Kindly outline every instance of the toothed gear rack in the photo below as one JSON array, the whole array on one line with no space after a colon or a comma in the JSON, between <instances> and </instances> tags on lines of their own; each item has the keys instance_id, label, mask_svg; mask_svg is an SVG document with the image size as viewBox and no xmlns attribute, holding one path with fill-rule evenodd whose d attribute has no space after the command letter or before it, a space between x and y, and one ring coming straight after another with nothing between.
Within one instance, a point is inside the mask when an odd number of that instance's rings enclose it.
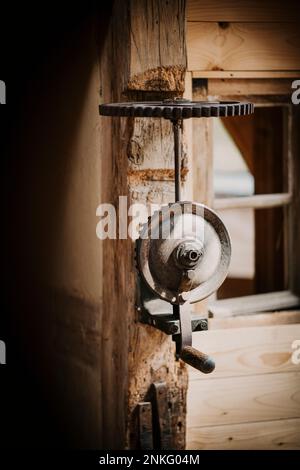
<instances>
[{"instance_id":1,"label":"toothed gear rack","mask_svg":"<svg viewBox=\"0 0 300 470\"><path fill-rule=\"evenodd\" d=\"M132 102L104 104L99 107L100 114L105 116L166 118L172 122L174 139L175 195L175 202L163 207L152 215L141 229L140 236L136 243L136 259L138 271L139 294L138 305L140 320L172 336L176 344L176 356L202 372L209 373L215 369L215 363L210 357L192 347L192 331L208 330L207 318L191 316L191 304L202 300L217 290L225 279L227 274L231 255L230 239L226 227L216 213L206 206L195 202L181 201L181 183L180 178L181 156L181 132L183 120L189 118L242 116L254 113L254 105L248 102L230 101L193 101L177 98L156 102Z\"/></svg>"}]
</instances>

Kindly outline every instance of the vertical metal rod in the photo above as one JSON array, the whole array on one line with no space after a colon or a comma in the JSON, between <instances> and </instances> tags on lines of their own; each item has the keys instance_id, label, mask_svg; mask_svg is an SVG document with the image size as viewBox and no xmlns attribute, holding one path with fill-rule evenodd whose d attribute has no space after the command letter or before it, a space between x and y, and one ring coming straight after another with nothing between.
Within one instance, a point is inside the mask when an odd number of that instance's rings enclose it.
<instances>
[{"instance_id":1,"label":"vertical metal rod","mask_svg":"<svg viewBox=\"0 0 300 470\"><path fill-rule=\"evenodd\" d=\"M181 121L182 120L179 119L172 121L173 125L174 143L174 152L175 174L175 202L177 202L181 200L181 138L180 140L181 134Z\"/></svg>"},{"instance_id":2,"label":"vertical metal rod","mask_svg":"<svg viewBox=\"0 0 300 470\"><path fill-rule=\"evenodd\" d=\"M175 178L175 202L179 202L181 199L181 141L180 137L181 127L181 121L179 119L171 121L173 125L174 147L174 156ZM182 330L180 334L173 337L175 341L176 345L176 357L178 360L182 347ZM181 305L173 305L173 314L175 318L181 320L182 317L181 312Z\"/></svg>"}]
</instances>

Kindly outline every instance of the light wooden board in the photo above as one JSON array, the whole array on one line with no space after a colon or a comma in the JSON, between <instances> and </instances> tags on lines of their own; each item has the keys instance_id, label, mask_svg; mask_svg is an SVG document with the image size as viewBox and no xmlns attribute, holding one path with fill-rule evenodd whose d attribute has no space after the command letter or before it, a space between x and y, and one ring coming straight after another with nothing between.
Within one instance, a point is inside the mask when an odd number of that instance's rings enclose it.
<instances>
[{"instance_id":1,"label":"light wooden board","mask_svg":"<svg viewBox=\"0 0 300 470\"><path fill-rule=\"evenodd\" d=\"M300 371L300 365L295 365L291 363L292 343L295 339L300 338L300 324L294 325L269 326L261 327L261 326L208 331L195 333L193 335L193 346L198 349L212 356L215 360L216 364L216 368L209 378L191 367L189 367L189 373L190 381L194 380L203 381L223 377L271 373L275 372L296 371Z\"/></svg>"},{"instance_id":2,"label":"light wooden board","mask_svg":"<svg viewBox=\"0 0 300 470\"><path fill-rule=\"evenodd\" d=\"M188 70L195 70L242 70L262 71L267 70L300 70L300 56L299 52L300 32L298 25L287 23L233 23L224 27L217 23L193 22L187 24L187 38Z\"/></svg>"},{"instance_id":3,"label":"light wooden board","mask_svg":"<svg viewBox=\"0 0 300 470\"><path fill-rule=\"evenodd\" d=\"M272 419L282 419L300 417L300 372L285 372L270 374L222 378L209 378L205 380L191 381L188 392L187 423L188 427L233 424L246 422L265 421Z\"/></svg>"},{"instance_id":4,"label":"light wooden board","mask_svg":"<svg viewBox=\"0 0 300 470\"><path fill-rule=\"evenodd\" d=\"M187 435L187 449L220 450L300 450L300 419L295 419L277 420L264 422L219 426L202 427L188 428Z\"/></svg>"},{"instance_id":5,"label":"light wooden board","mask_svg":"<svg viewBox=\"0 0 300 470\"><path fill-rule=\"evenodd\" d=\"M187 21L223 21L238 22L242 21L257 22L295 21L297 17L296 12L297 6L299 9L299 3L295 0L289 0L286 2L282 2L274 0L241 0L237 1L233 0L187 0Z\"/></svg>"}]
</instances>

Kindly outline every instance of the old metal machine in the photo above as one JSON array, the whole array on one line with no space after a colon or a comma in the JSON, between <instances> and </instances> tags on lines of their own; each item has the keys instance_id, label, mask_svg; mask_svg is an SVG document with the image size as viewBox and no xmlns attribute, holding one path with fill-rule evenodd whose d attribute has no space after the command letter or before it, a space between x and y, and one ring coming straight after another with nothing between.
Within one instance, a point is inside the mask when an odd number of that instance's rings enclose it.
<instances>
[{"instance_id":1,"label":"old metal machine","mask_svg":"<svg viewBox=\"0 0 300 470\"><path fill-rule=\"evenodd\" d=\"M180 174L181 160L181 132L183 120L189 118L225 117L251 114L254 110L253 104L235 101L222 102L197 102L181 99L170 99L159 102L133 102L106 104L100 106L100 115L112 116L164 118L172 121L174 137L175 195L174 203L163 207L152 215L142 228L136 247L136 258L139 275L139 303L140 321L151 325L172 336L176 344L176 355L189 364L204 373L211 373L215 367L214 361L208 356L192 347L192 331L207 330L207 319L191 315L191 304L199 301L207 297L219 288L227 275L231 253L230 239L226 228L217 214L205 205L194 202L181 201L181 178Z\"/></svg>"}]
</instances>

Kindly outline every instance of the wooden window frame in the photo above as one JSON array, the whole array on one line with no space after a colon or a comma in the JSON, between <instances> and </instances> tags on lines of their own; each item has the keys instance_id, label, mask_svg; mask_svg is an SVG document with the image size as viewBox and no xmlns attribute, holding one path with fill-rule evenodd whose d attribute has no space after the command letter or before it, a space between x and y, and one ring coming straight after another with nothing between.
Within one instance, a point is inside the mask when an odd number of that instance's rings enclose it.
<instances>
[{"instance_id":1,"label":"wooden window frame","mask_svg":"<svg viewBox=\"0 0 300 470\"><path fill-rule=\"evenodd\" d=\"M295 200L295 182L293 176L296 170L294 163L296 158L295 154L297 150L294 145L295 133L293 118L294 110L290 100L291 92L291 80L283 77L274 79L269 77L264 79L250 77L246 78L226 77L218 78L214 76L210 78L197 72L191 74L191 79L198 78L193 82L192 91L193 99L248 100L254 102L256 107L283 107L285 115L284 124L287 127L283 130L285 135L284 156L286 172L282 177L286 183L285 191L281 193L259 194L247 197L214 198L213 192L206 187L206 203L210 203L215 210L241 208L261 209L275 207L284 207L284 238L285 282L287 289L283 291L217 300L207 303L209 317L218 318L242 316L264 312L285 311L289 309L299 307L300 303L300 293L294 290L298 276L294 274L297 268L293 262L295 239L292 234L299 203L297 197ZM209 149L203 159L212 163L212 153ZM203 147L194 149L193 163L199 156L199 151L203 150ZM210 184L212 187L212 168L207 171L210 176ZM194 134L196 129L194 124Z\"/></svg>"}]
</instances>

